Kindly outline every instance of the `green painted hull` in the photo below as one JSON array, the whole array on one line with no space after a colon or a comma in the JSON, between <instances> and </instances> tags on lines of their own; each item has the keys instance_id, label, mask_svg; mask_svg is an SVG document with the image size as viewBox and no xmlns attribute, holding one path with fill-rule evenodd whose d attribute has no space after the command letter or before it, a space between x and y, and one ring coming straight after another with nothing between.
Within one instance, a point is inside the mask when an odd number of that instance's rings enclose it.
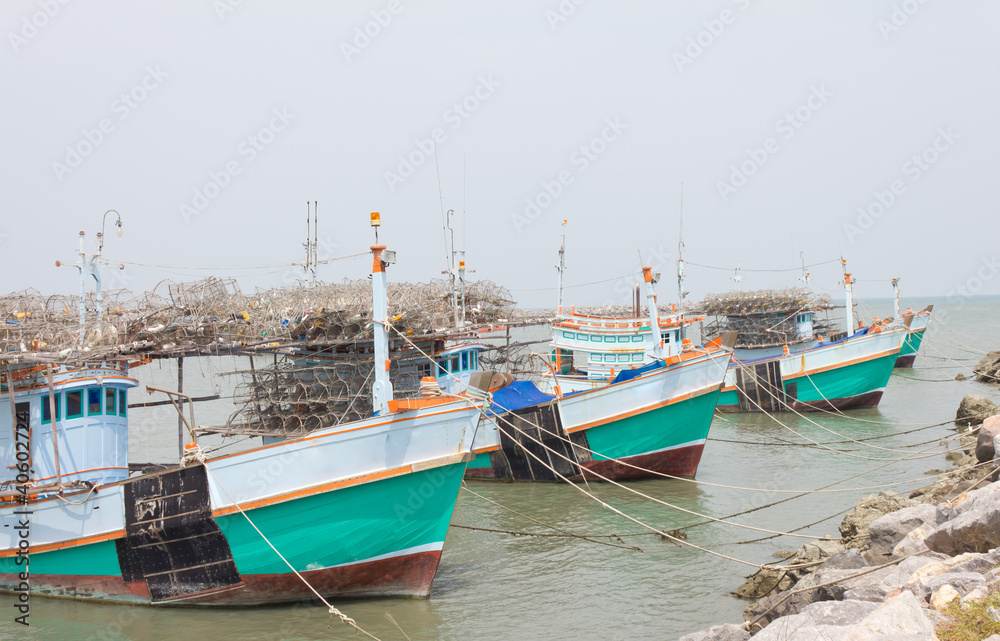
<instances>
[{"instance_id":1,"label":"green painted hull","mask_svg":"<svg viewBox=\"0 0 1000 641\"><path fill-rule=\"evenodd\" d=\"M490 459L489 453L485 452L481 452L476 455L475 459L468 464L468 469L477 469L490 468L492 465Z\"/></svg>"},{"instance_id":2,"label":"green painted hull","mask_svg":"<svg viewBox=\"0 0 1000 641\"><path fill-rule=\"evenodd\" d=\"M384 479L249 510L247 514L270 541L298 571L305 572L368 560L377 557L389 557L411 549L439 549L445 538L465 468L465 462ZM46 575L89 577L122 577L114 540L65 549L30 554L30 568L33 583L43 583ZM289 569L240 513L236 512L215 519L229 544L237 569L244 578L253 575L291 575ZM17 573L13 557L0 559L0 574Z\"/></svg>"},{"instance_id":3,"label":"green painted hull","mask_svg":"<svg viewBox=\"0 0 1000 641\"><path fill-rule=\"evenodd\" d=\"M684 446L704 443L711 425L718 392L712 392L588 429L586 434L590 449L601 455L594 454L594 460L621 459Z\"/></svg>"},{"instance_id":4,"label":"green painted hull","mask_svg":"<svg viewBox=\"0 0 1000 641\"><path fill-rule=\"evenodd\" d=\"M915 354L919 351L923 336L926 330L919 330L908 334L906 339L899 353L899 357Z\"/></svg>"},{"instance_id":5,"label":"green painted hull","mask_svg":"<svg viewBox=\"0 0 1000 641\"><path fill-rule=\"evenodd\" d=\"M876 406L888 382L897 359L897 353L877 358L830 369L805 376L783 377L782 383L790 409L795 411L835 407L839 409ZM718 407L726 411L740 411L739 396L735 389L723 391L719 396ZM756 411L752 404L749 411Z\"/></svg>"}]
</instances>

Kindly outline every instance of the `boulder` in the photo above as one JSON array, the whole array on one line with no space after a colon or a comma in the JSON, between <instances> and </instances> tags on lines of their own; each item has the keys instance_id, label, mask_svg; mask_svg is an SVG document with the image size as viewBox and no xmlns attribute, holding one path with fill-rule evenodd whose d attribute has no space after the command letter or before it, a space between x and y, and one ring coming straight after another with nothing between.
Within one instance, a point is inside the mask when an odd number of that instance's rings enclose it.
<instances>
[{"instance_id":1,"label":"boulder","mask_svg":"<svg viewBox=\"0 0 1000 641\"><path fill-rule=\"evenodd\" d=\"M807 615L815 625L827 625L844 626L858 623L878 608L880 604L860 601L825 601L810 604L803 609L800 614Z\"/></svg>"},{"instance_id":2,"label":"boulder","mask_svg":"<svg viewBox=\"0 0 1000 641\"><path fill-rule=\"evenodd\" d=\"M989 399L982 395L968 394L962 400L956 413L955 424L960 428L964 428L970 425L973 427L980 424L988 417L997 413L997 406Z\"/></svg>"},{"instance_id":3,"label":"boulder","mask_svg":"<svg viewBox=\"0 0 1000 641\"><path fill-rule=\"evenodd\" d=\"M689 634L681 637L679 641L747 641L750 637L750 633L738 625L730 624L725 624Z\"/></svg>"},{"instance_id":4,"label":"boulder","mask_svg":"<svg viewBox=\"0 0 1000 641\"><path fill-rule=\"evenodd\" d=\"M990 351L979 362L973 369L977 381L987 383L1000 383L1000 352L996 351Z\"/></svg>"},{"instance_id":5,"label":"boulder","mask_svg":"<svg viewBox=\"0 0 1000 641\"><path fill-rule=\"evenodd\" d=\"M817 565L789 570L778 568L762 569L747 578L745 582L732 593L738 597L751 600L758 600L775 592L789 590L803 578L824 565ZM830 558L844 549L840 541L832 539L821 539L804 544L794 553L787 557L787 565L811 564ZM838 562L850 563L846 558Z\"/></svg>"},{"instance_id":6,"label":"boulder","mask_svg":"<svg viewBox=\"0 0 1000 641\"><path fill-rule=\"evenodd\" d=\"M929 530L939 525L937 511L934 505L921 504L891 512L876 519L869 524L869 550L888 558L893 552L893 548L912 531L918 528L925 528Z\"/></svg>"},{"instance_id":7,"label":"boulder","mask_svg":"<svg viewBox=\"0 0 1000 641\"><path fill-rule=\"evenodd\" d=\"M1000 415L995 415L987 418L983 423L979 432L975 452L976 458L978 462L983 462L992 461L995 453L994 442L994 438L1000 435Z\"/></svg>"},{"instance_id":8,"label":"boulder","mask_svg":"<svg viewBox=\"0 0 1000 641\"><path fill-rule=\"evenodd\" d=\"M957 514L954 518L946 521L930 532L924 539L925 545L931 550L951 555L966 552L986 552L1000 546L1000 494L994 492L976 497L974 501L965 501L966 505L959 505L961 509L953 508Z\"/></svg>"},{"instance_id":9,"label":"boulder","mask_svg":"<svg viewBox=\"0 0 1000 641\"><path fill-rule=\"evenodd\" d=\"M917 505L917 502L892 492L880 492L880 493L867 496L860 500L854 510L845 516L839 527L842 538L848 547L864 548L867 543L867 537L870 524L879 518L892 512Z\"/></svg>"},{"instance_id":10,"label":"boulder","mask_svg":"<svg viewBox=\"0 0 1000 641\"><path fill-rule=\"evenodd\" d=\"M911 592L904 591L899 594L888 599L874 611L863 619L857 626L863 630L881 634L893 639L901 639L911 635L917 638L936 639L933 626L928 620L921 607L919 600ZM866 637L860 635L856 637L862 639Z\"/></svg>"},{"instance_id":11,"label":"boulder","mask_svg":"<svg viewBox=\"0 0 1000 641\"><path fill-rule=\"evenodd\" d=\"M949 584L944 584L935 591L932 595L930 601L931 608L937 611L943 611L953 601L960 598L958 591Z\"/></svg>"},{"instance_id":12,"label":"boulder","mask_svg":"<svg viewBox=\"0 0 1000 641\"><path fill-rule=\"evenodd\" d=\"M848 548L840 551L834 554L828 559L816 568L819 569L845 569L854 570L863 568L869 565L859 550L855 548Z\"/></svg>"},{"instance_id":13,"label":"boulder","mask_svg":"<svg viewBox=\"0 0 1000 641\"><path fill-rule=\"evenodd\" d=\"M924 540L928 531L923 527L918 527L907 534L892 550L891 556L896 557L919 553L927 550Z\"/></svg>"},{"instance_id":14,"label":"boulder","mask_svg":"<svg viewBox=\"0 0 1000 641\"><path fill-rule=\"evenodd\" d=\"M985 580L981 574L970 572L961 573L949 572L920 582L919 589L922 593L917 595L929 600L944 586L950 586L960 598L977 588L985 587Z\"/></svg>"},{"instance_id":15,"label":"boulder","mask_svg":"<svg viewBox=\"0 0 1000 641\"><path fill-rule=\"evenodd\" d=\"M952 567L951 572L975 572L983 574L1000 566L1000 548L996 548L986 553L977 555L963 562Z\"/></svg>"},{"instance_id":16,"label":"boulder","mask_svg":"<svg viewBox=\"0 0 1000 641\"><path fill-rule=\"evenodd\" d=\"M979 587L972 590L967 594L961 597L961 609L964 611L970 609L973 603L985 599L988 595L986 589L983 587Z\"/></svg>"},{"instance_id":17,"label":"boulder","mask_svg":"<svg viewBox=\"0 0 1000 641\"><path fill-rule=\"evenodd\" d=\"M774 621L751 638L757 641L845 641L851 628L833 625L814 625L810 616L805 614L798 614L781 618Z\"/></svg>"}]
</instances>

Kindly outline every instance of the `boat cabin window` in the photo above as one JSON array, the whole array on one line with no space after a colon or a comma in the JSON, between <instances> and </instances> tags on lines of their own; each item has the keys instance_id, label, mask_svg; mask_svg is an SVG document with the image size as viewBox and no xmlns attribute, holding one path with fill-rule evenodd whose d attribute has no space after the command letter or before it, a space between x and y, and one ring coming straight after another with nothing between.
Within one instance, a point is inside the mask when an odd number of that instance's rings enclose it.
<instances>
[{"instance_id":1,"label":"boat cabin window","mask_svg":"<svg viewBox=\"0 0 1000 641\"><path fill-rule=\"evenodd\" d=\"M115 399L116 397L115 390L110 388L105 388L105 413L111 415L116 414L116 406Z\"/></svg>"},{"instance_id":2,"label":"boat cabin window","mask_svg":"<svg viewBox=\"0 0 1000 641\"><path fill-rule=\"evenodd\" d=\"M91 387L87 389L87 396L88 416L99 415L102 413L101 387Z\"/></svg>"},{"instance_id":3,"label":"boat cabin window","mask_svg":"<svg viewBox=\"0 0 1000 641\"><path fill-rule=\"evenodd\" d=\"M431 375L431 371L432 363L420 363L417 367L417 371L419 376L424 377L428 377Z\"/></svg>"},{"instance_id":4,"label":"boat cabin window","mask_svg":"<svg viewBox=\"0 0 1000 641\"><path fill-rule=\"evenodd\" d=\"M118 411L119 415L123 417L127 415L127 390L119 390L118 394L119 398L119 406Z\"/></svg>"},{"instance_id":5,"label":"boat cabin window","mask_svg":"<svg viewBox=\"0 0 1000 641\"><path fill-rule=\"evenodd\" d=\"M459 358L457 355L451 358L450 372L455 372L459 371Z\"/></svg>"},{"instance_id":6,"label":"boat cabin window","mask_svg":"<svg viewBox=\"0 0 1000 641\"><path fill-rule=\"evenodd\" d=\"M461 369L464 371L469 369L469 352L462 352L461 357Z\"/></svg>"},{"instance_id":7,"label":"boat cabin window","mask_svg":"<svg viewBox=\"0 0 1000 641\"><path fill-rule=\"evenodd\" d=\"M474 351L471 353L471 357L472 369L478 369L478 352Z\"/></svg>"},{"instance_id":8,"label":"boat cabin window","mask_svg":"<svg viewBox=\"0 0 1000 641\"><path fill-rule=\"evenodd\" d=\"M83 417L83 403L82 401L83 393L82 389L65 393L66 401L66 419L73 419Z\"/></svg>"},{"instance_id":9,"label":"boat cabin window","mask_svg":"<svg viewBox=\"0 0 1000 641\"><path fill-rule=\"evenodd\" d=\"M447 370L446 362L447 361L443 360L438 362L438 377L444 376L448 373Z\"/></svg>"},{"instance_id":10,"label":"boat cabin window","mask_svg":"<svg viewBox=\"0 0 1000 641\"><path fill-rule=\"evenodd\" d=\"M51 414L51 406L48 394L41 396L42 412L42 423L50 423L52 419ZM55 412L57 421L61 420L61 394L57 393L55 396Z\"/></svg>"},{"instance_id":11,"label":"boat cabin window","mask_svg":"<svg viewBox=\"0 0 1000 641\"><path fill-rule=\"evenodd\" d=\"M666 343L670 343L672 339L671 337L672 337L673 332L666 332L663 336L664 340Z\"/></svg>"}]
</instances>

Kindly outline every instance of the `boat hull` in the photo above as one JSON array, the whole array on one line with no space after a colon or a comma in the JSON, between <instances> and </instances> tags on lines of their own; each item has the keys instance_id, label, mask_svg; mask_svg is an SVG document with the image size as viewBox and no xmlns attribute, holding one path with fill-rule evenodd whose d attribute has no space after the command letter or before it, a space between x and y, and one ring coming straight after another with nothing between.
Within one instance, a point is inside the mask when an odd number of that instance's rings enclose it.
<instances>
[{"instance_id":1,"label":"boat hull","mask_svg":"<svg viewBox=\"0 0 1000 641\"><path fill-rule=\"evenodd\" d=\"M913 366L926 329L920 329L909 332L906 340L900 352L895 364L895 368L908 368Z\"/></svg>"},{"instance_id":2,"label":"boat hull","mask_svg":"<svg viewBox=\"0 0 1000 641\"><path fill-rule=\"evenodd\" d=\"M324 597L397 596L424 597L429 595L465 466L464 462L374 481L330 492L321 493L246 511L252 521L284 556ZM124 535L96 542L30 555L31 594L103 601L150 604L154 601L145 581L126 581L120 553ZM241 513L235 512L214 518L227 542L241 580L239 584L223 589L191 592L161 603L177 605L255 605L312 599L314 595L263 540ZM13 557L0 559L0 591L15 591L19 582Z\"/></svg>"},{"instance_id":3,"label":"boat hull","mask_svg":"<svg viewBox=\"0 0 1000 641\"><path fill-rule=\"evenodd\" d=\"M896 332L864 337L866 342L846 343L753 363L737 363L727 376L727 385L720 394L718 409L723 412L840 410L877 406L881 398L897 359L904 336L904 329Z\"/></svg>"},{"instance_id":4,"label":"boat hull","mask_svg":"<svg viewBox=\"0 0 1000 641\"><path fill-rule=\"evenodd\" d=\"M466 478L511 481L599 480L603 477L609 480L652 478L664 475L692 477L696 474L730 354L719 351L647 373L632 379L568 395L547 404L500 415L487 429L485 443L475 448L476 457L466 470Z\"/></svg>"}]
</instances>

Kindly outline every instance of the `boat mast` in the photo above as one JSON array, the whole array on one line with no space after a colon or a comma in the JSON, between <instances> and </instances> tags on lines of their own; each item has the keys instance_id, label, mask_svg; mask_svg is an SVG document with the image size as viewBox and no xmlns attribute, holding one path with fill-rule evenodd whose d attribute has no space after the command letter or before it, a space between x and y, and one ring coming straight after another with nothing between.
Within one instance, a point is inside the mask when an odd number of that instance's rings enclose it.
<instances>
[{"instance_id":1,"label":"boat mast","mask_svg":"<svg viewBox=\"0 0 1000 641\"><path fill-rule=\"evenodd\" d=\"M846 260L842 258L842 264L844 272L845 299L845 315L847 330L847 336L852 336L854 332L853 293L853 283L851 278L851 274L846 271Z\"/></svg>"},{"instance_id":2,"label":"boat mast","mask_svg":"<svg viewBox=\"0 0 1000 641\"><path fill-rule=\"evenodd\" d=\"M741 267L741 263L738 262L738 264L734 271L734 276L730 277L734 282L734 287L736 292L741 292L741 282L743 279Z\"/></svg>"},{"instance_id":3,"label":"boat mast","mask_svg":"<svg viewBox=\"0 0 1000 641\"><path fill-rule=\"evenodd\" d=\"M683 235L683 182L681 188L680 215L680 222L678 246L677 272L678 290L678 299L679 311L683 316L684 308L684 299L685 295L684 288L684 281L685 275L683 253L684 248Z\"/></svg>"},{"instance_id":4,"label":"boat mast","mask_svg":"<svg viewBox=\"0 0 1000 641\"><path fill-rule=\"evenodd\" d=\"M561 241L561 245L559 251L559 263L557 266L558 273L557 290L557 314L560 315L563 313L563 285L565 266L565 231L567 223L565 218L562 224Z\"/></svg>"},{"instance_id":5,"label":"boat mast","mask_svg":"<svg viewBox=\"0 0 1000 641\"><path fill-rule=\"evenodd\" d=\"M894 317L897 319L901 318L900 302L899 297L900 293L899 288L899 278L893 278L891 282L893 290L894 296Z\"/></svg>"},{"instance_id":6,"label":"boat mast","mask_svg":"<svg viewBox=\"0 0 1000 641\"><path fill-rule=\"evenodd\" d=\"M653 288L655 281L653 277L651 266L642 266L648 310L654 343L653 348L653 354L656 359L661 359L663 356L663 341L658 320L658 314L656 298Z\"/></svg>"},{"instance_id":7,"label":"boat mast","mask_svg":"<svg viewBox=\"0 0 1000 641\"><path fill-rule=\"evenodd\" d=\"M389 403L393 398L393 390L389 375L390 361L389 357L387 293L386 266L393 262L391 253L385 252L386 246L378 244L378 228L380 224L380 213L371 212L371 225L375 231L375 244L371 248L373 256L372 278L373 294L374 360L374 383L372 388L373 402L373 410L381 415L389 413Z\"/></svg>"}]
</instances>

